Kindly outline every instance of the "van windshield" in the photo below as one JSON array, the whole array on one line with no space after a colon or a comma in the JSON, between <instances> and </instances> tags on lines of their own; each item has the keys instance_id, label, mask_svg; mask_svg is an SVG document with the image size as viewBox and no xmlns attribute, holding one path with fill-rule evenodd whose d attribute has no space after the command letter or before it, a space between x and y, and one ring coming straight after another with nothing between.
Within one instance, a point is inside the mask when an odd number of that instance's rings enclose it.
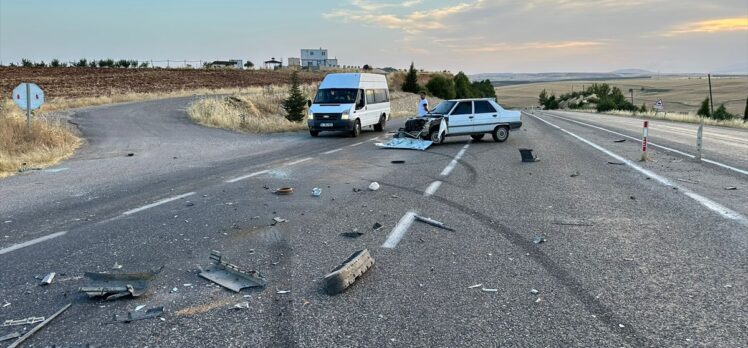
<instances>
[{"instance_id":1,"label":"van windshield","mask_svg":"<svg viewBox=\"0 0 748 348\"><path fill-rule=\"evenodd\" d=\"M455 104L455 102L453 101L444 101L440 103L432 110L431 109L431 113L437 114L441 114L443 115L448 113L452 108Z\"/></svg>"},{"instance_id":2,"label":"van windshield","mask_svg":"<svg viewBox=\"0 0 748 348\"><path fill-rule=\"evenodd\" d=\"M358 89L338 89L332 88L330 89L322 89L318 90L314 100L314 104L351 104L356 102L356 100Z\"/></svg>"}]
</instances>

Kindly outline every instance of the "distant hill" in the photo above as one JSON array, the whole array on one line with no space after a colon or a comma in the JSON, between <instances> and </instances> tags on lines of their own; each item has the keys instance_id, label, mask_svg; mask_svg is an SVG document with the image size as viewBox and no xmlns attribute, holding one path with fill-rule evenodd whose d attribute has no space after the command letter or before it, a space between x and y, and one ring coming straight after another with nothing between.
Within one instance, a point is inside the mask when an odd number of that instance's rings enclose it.
<instances>
[{"instance_id":1,"label":"distant hill","mask_svg":"<svg viewBox=\"0 0 748 348\"><path fill-rule=\"evenodd\" d=\"M561 72L539 73L485 73L470 75L470 80L490 80L495 85L509 85L542 82L547 82L573 80L604 80L652 76L655 73L640 69L622 69L611 72L592 73L578 72Z\"/></svg>"},{"instance_id":2,"label":"distant hill","mask_svg":"<svg viewBox=\"0 0 748 348\"><path fill-rule=\"evenodd\" d=\"M614 74L627 75L636 75L640 76L645 75L647 76L655 74L654 73L650 71L642 69L630 68L632 69L619 69L612 72L610 72Z\"/></svg>"}]
</instances>

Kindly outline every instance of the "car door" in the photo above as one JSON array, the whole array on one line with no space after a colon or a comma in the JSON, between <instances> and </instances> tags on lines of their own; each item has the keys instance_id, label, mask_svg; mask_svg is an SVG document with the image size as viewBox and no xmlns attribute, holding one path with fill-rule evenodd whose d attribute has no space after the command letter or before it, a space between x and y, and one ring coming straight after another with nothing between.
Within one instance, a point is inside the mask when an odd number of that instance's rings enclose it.
<instances>
[{"instance_id":1,"label":"car door","mask_svg":"<svg viewBox=\"0 0 748 348\"><path fill-rule=\"evenodd\" d=\"M492 132L499 120L499 114L497 109L487 100L476 100L474 103L473 131L477 133L484 132Z\"/></svg>"},{"instance_id":2,"label":"car door","mask_svg":"<svg viewBox=\"0 0 748 348\"><path fill-rule=\"evenodd\" d=\"M464 134L473 132L473 106L472 101L460 101L453 109L449 116L448 127L448 134Z\"/></svg>"}]
</instances>

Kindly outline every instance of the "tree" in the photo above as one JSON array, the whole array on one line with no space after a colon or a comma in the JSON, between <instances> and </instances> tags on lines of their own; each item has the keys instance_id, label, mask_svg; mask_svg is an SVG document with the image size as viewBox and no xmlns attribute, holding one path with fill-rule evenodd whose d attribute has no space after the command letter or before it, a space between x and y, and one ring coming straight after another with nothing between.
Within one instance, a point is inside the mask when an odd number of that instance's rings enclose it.
<instances>
[{"instance_id":1,"label":"tree","mask_svg":"<svg viewBox=\"0 0 748 348\"><path fill-rule=\"evenodd\" d=\"M547 104L548 100L548 94L546 90L544 88L539 95L538 101L540 106L544 106Z\"/></svg>"},{"instance_id":2,"label":"tree","mask_svg":"<svg viewBox=\"0 0 748 348\"><path fill-rule=\"evenodd\" d=\"M454 82L450 79L440 74L432 77L426 85L427 90L433 95L439 98L444 99L455 99L455 89Z\"/></svg>"},{"instance_id":3,"label":"tree","mask_svg":"<svg viewBox=\"0 0 748 348\"><path fill-rule=\"evenodd\" d=\"M718 120L729 120L735 117L733 115L727 111L724 105L725 104L721 104L719 108L712 114L712 118Z\"/></svg>"},{"instance_id":4,"label":"tree","mask_svg":"<svg viewBox=\"0 0 748 348\"><path fill-rule=\"evenodd\" d=\"M460 99L473 98L476 96L472 88L470 81L464 73L460 71L455 75L454 80L456 98Z\"/></svg>"},{"instance_id":5,"label":"tree","mask_svg":"<svg viewBox=\"0 0 748 348\"><path fill-rule=\"evenodd\" d=\"M283 101L282 106L287 113L286 117L289 121L296 122L301 122L304 118L304 113L307 101L305 96L302 93L299 85L299 81L297 71L294 71L291 76L289 93L289 97Z\"/></svg>"},{"instance_id":6,"label":"tree","mask_svg":"<svg viewBox=\"0 0 748 348\"><path fill-rule=\"evenodd\" d=\"M639 109L639 112L643 113L647 113L648 111L647 106L646 108L646 103L643 103Z\"/></svg>"},{"instance_id":7,"label":"tree","mask_svg":"<svg viewBox=\"0 0 748 348\"><path fill-rule=\"evenodd\" d=\"M96 68L98 66L98 62L95 60L91 60L89 63L89 67L94 68Z\"/></svg>"},{"instance_id":8,"label":"tree","mask_svg":"<svg viewBox=\"0 0 748 348\"><path fill-rule=\"evenodd\" d=\"M254 67L254 63L248 60L244 63L244 67L250 69Z\"/></svg>"},{"instance_id":9,"label":"tree","mask_svg":"<svg viewBox=\"0 0 748 348\"><path fill-rule=\"evenodd\" d=\"M495 90L490 80L487 79L482 81L474 81L471 86L476 97L487 98L496 98Z\"/></svg>"},{"instance_id":10,"label":"tree","mask_svg":"<svg viewBox=\"0 0 748 348\"><path fill-rule=\"evenodd\" d=\"M125 68L129 68L130 64L130 61L125 59L121 59L119 60L118 60L115 66L118 67Z\"/></svg>"},{"instance_id":11,"label":"tree","mask_svg":"<svg viewBox=\"0 0 748 348\"><path fill-rule=\"evenodd\" d=\"M710 101L708 97L701 103L701 105L699 109L698 108L697 114L698 116L708 118L711 116L710 109Z\"/></svg>"},{"instance_id":12,"label":"tree","mask_svg":"<svg viewBox=\"0 0 748 348\"><path fill-rule=\"evenodd\" d=\"M88 60L84 58L81 59L80 58L78 62L74 64L74 66L79 67L84 67L88 66Z\"/></svg>"},{"instance_id":13,"label":"tree","mask_svg":"<svg viewBox=\"0 0 748 348\"><path fill-rule=\"evenodd\" d=\"M402 86L402 90L405 92L418 93L420 88L419 89L418 83L417 72L414 67L414 63L412 62L408 71L406 75L405 80Z\"/></svg>"},{"instance_id":14,"label":"tree","mask_svg":"<svg viewBox=\"0 0 748 348\"><path fill-rule=\"evenodd\" d=\"M139 66L139 68L148 68L149 66L149 62L141 62Z\"/></svg>"},{"instance_id":15,"label":"tree","mask_svg":"<svg viewBox=\"0 0 748 348\"><path fill-rule=\"evenodd\" d=\"M60 63L59 59L56 58L54 59L50 62L50 67L60 67Z\"/></svg>"}]
</instances>

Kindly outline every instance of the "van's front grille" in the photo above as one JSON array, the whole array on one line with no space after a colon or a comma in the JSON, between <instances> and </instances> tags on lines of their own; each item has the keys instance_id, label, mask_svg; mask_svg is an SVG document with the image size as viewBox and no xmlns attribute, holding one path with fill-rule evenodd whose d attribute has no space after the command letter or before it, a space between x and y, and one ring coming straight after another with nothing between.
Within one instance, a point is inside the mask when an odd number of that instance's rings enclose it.
<instances>
[{"instance_id":1,"label":"van's front grille","mask_svg":"<svg viewBox=\"0 0 748 348\"><path fill-rule=\"evenodd\" d=\"M342 114L340 113L314 113L314 119L317 120L338 120L341 118Z\"/></svg>"}]
</instances>

